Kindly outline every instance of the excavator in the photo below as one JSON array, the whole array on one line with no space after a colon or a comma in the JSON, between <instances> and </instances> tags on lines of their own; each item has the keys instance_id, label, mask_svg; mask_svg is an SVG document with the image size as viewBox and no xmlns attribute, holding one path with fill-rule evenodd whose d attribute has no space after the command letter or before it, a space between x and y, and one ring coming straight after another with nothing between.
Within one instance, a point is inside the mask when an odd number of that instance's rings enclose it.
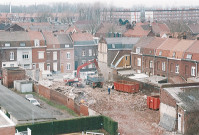
<instances>
[{"instance_id":1,"label":"excavator","mask_svg":"<svg viewBox=\"0 0 199 135\"><path fill-rule=\"evenodd\" d=\"M96 59L93 60L89 61L79 66L78 66L77 70L76 77L71 79L70 78L68 79L64 79L64 83L65 81L66 85L73 86L75 84L77 86L81 86L82 84L81 85L82 79L80 77L80 71L82 68L94 63L97 70L97 74L88 76L87 75L86 84L88 84L92 87L94 88L97 87L103 87L103 83L104 79L100 70Z\"/></svg>"}]
</instances>

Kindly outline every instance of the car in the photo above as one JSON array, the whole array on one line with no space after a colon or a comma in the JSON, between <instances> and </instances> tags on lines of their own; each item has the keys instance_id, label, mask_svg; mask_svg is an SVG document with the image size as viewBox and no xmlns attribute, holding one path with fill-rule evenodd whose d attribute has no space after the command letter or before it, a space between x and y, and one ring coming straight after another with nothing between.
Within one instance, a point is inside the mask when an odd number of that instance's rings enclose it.
<instances>
[{"instance_id":1,"label":"car","mask_svg":"<svg viewBox=\"0 0 199 135\"><path fill-rule=\"evenodd\" d=\"M29 98L30 103L31 103L36 106L39 106L40 108L40 103L35 99L33 98Z\"/></svg>"},{"instance_id":2,"label":"car","mask_svg":"<svg viewBox=\"0 0 199 135\"><path fill-rule=\"evenodd\" d=\"M33 96L32 94L26 94L25 97L28 101L29 100L34 97Z\"/></svg>"}]
</instances>

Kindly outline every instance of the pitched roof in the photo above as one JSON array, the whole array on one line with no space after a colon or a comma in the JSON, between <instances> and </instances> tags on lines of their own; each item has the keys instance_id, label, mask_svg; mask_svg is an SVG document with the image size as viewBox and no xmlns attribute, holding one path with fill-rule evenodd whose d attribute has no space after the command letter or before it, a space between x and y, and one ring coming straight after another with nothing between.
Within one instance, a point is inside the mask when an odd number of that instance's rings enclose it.
<instances>
[{"instance_id":1,"label":"pitched roof","mask_svg":"<svg viewBox=\"0 0 199 135\"><path fill-rule=\"evenodd\" d=\"M155 37L154 37L152 41L148 44L145 46L145 48L156 49L166 40L165 38Z\"/></svg>"},{"instance_id":2,"label":"pitched roof","mask_svg":"<svg viewBox=\"0 0 199 135\"><path fill-rule=\"evenodd\" d=\"M70 45L72 44L72 40L71 40L69 35L67 34L57 34L57 37L60 44L64 44L65 46L65 44Z\"/></svg>"},{"instance_id":3,"label":"pitched roof","mask_svg":"<svg viewBox=\"0 0 199 135\"><path fill-rule=\"evenodd\" d=\"M94 40L92 35L90 33L86 33L78 32L77 33L73 33L71 36L72 40L75 41L93 41Z\"/></svg>"},{"instance_id":4,"label":"pitched roof","mask_svg":"<svg viewBox=\"0 0 199 135\"><path fill-rule=\"evenodd\" d=\"M57 35L52 33L53 32L43 32L44 37L46 41L47 46L48 45L52 44L50 45L54 44L52 45L59 44L59 42L57 38Z\"/></svg>"},{"instance_id":5,"label":"pitched roof","mask_svg":"<svg viewBox=\"0 0 199 135\"><path fill-rule=\"evenodd\" d=\"M36 39L40 40L44 40L44 38L41 32L35 31L29 31L28 33L30 40L35 40Z\"/></svg>"},{"instance_id":6,"label":"pitched roof","mask_svg":"<svg viewBox=\"0 0 199 135\"><path fill-rule=\"evenodd\" d=\"M69 27L66 31L67 34L76 32L80 32L82 31L75 26L73 25Z\"/></svg>"},{"instance_id":7,"label":"pitched roof","mask_svg":"<svg viewBox=\"0 0 199 135\"><path fill-rule=\"evenodd\" d=\"M135 47L144 47L148 45L148 44L154 40L154 37L149 37L143 36L145 37L141 37L139 41L136 43Z\"/></svg>"},{"instance_id":8,"label":"pitched roof","mask_svg":"<svg viewBox=\"0 0 199 135\"><path fill-rule=\"evenodd\" d=\"M194 23L192 24L188 24L188 26L194 35L195 34L199 34L199 24L198 23Z\"/></svg>"},{"instance_id":9,"label":"pitched roof","mask_svg":"<svg viewBox=\"0 0 199 135\"><path fill-rule=\"evenodd\" d=\"M170 33L170 29L169 28L166 24L162 23L157 23L153 22L152 25L152 31L156 34L166 33L166 34Z\"/></svg>"},{"instance_id":10,"label":"pitched roof","mask_svg":"<svg viewBox=\"0 0 199 135\"><path fill-rule=\"evenodd\" d=\"M131 29L127 30L124 34L124 36L129 37L138 37L147 36L150 32L152 30L144 30L142 26L143 25L137 25L137 23L133 30Z\"/></svg>"},{"instance_id":11,"label":"pitched roof","mask_svg":"<svg viewBox=\"0 0 199 135\"><path fill-rule=\"evenodd\" d=\"M0 41L28 41L29 39L28 32L20 31L12 32L4 31L0 31Z\"/></svg>"},{"instance_id":12,"label":"pitched roof","mask_svg":"<svg viewBox=\"0 0 199 135\"><path fill-rule=\"evenodd\" d=\"M105 38L105 39L108 45L109 44L136 44L139 40L141 38L135 37L116 37L114 38Z\"/></svg>"}]
</instances>

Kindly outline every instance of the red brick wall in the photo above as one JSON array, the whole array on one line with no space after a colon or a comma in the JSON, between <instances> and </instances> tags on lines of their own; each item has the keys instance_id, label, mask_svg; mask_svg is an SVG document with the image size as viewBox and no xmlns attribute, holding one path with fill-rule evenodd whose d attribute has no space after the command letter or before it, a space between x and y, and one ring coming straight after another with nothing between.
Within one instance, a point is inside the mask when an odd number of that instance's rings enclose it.
<instances>
[{"instance_id":1,"label":"red brick wall","mask_svg":"<svg viewBox=\"0 0 199 135\"><path fill-rule=\"evenodd\" d=\"M14 135L15 133L15 127L2 127L4 128L0 128L0 135Z\"/></svg>"},{"instance_id":2,"label":"red brick wall","mask_svg":"<svg viewBox=\"0 0 199 135\"><path fill-rule=\"evenodd\" d=\"M14 84L14 80L24 80L25 78L25 70L15 70L17 71L13 70L9 70L3 69L2 74L3 85L9 88L13 88Z\"/></svg>"},{"instance_id":3,"label":"red brick wall","mask_svg":"<svg viewBox=\"0 0 199 135\"><path fill-rule=\"evenodd\" d=\"M39 85L39 87L38 94L41 95L46 98L50 100L50 89L48 89L48 88L41 85Z\"/></svg>"},{"instance_id":4,"label":"red brick wall","mask_svg":"<svg viewBox=\"0 0 199 135\"><path fill-rule=\"evenodd\" d=\"M84 105L80 105L76 103L75 103L73 99L69 98L66 96L56 91L50 89L41 85L39 85L38 87L38 91L37 88L37 86L34 86L35 89L37 89L33 91L37 92L40 95L48 99L64 105L74 111L78 114L81 115L79 114L87 116L89 115L88 111L88 107Z\"/></svg>"},{"instance_id":5,"label":"red brick wall","mask_svg":"<svg viewBox=\"0 0 199 135\"><path fill-rule=\"evenodd\" d=\"M168 94L165 90L161 89L160 94L160 99L161 103L163 103L173 107L176 107L176 102L169 93Z\"/></svg>"}]
</instances>

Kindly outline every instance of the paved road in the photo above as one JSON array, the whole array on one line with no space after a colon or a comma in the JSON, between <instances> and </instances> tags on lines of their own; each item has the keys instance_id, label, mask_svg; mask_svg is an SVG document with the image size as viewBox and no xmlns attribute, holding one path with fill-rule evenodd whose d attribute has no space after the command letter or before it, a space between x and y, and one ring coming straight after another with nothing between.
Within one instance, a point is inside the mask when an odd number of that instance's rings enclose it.
<instances>
[{"instance_id":1,"label":"paved road","mask_svg":"<svg viewBox=\"0 0 199 135\"><path fill-rule=\"evenodd\" d=\"M36 106L35 106L28 101L24 98L12 91L0 84L0 106L6 110L8 112L9 112L12 117L10 118L16 123L27 123L35 121L43 121L53 119L55 119L52 115L48 113L43 109ZM12 118L13 117L15 118Z\"/></svg>"}]
</instances>

